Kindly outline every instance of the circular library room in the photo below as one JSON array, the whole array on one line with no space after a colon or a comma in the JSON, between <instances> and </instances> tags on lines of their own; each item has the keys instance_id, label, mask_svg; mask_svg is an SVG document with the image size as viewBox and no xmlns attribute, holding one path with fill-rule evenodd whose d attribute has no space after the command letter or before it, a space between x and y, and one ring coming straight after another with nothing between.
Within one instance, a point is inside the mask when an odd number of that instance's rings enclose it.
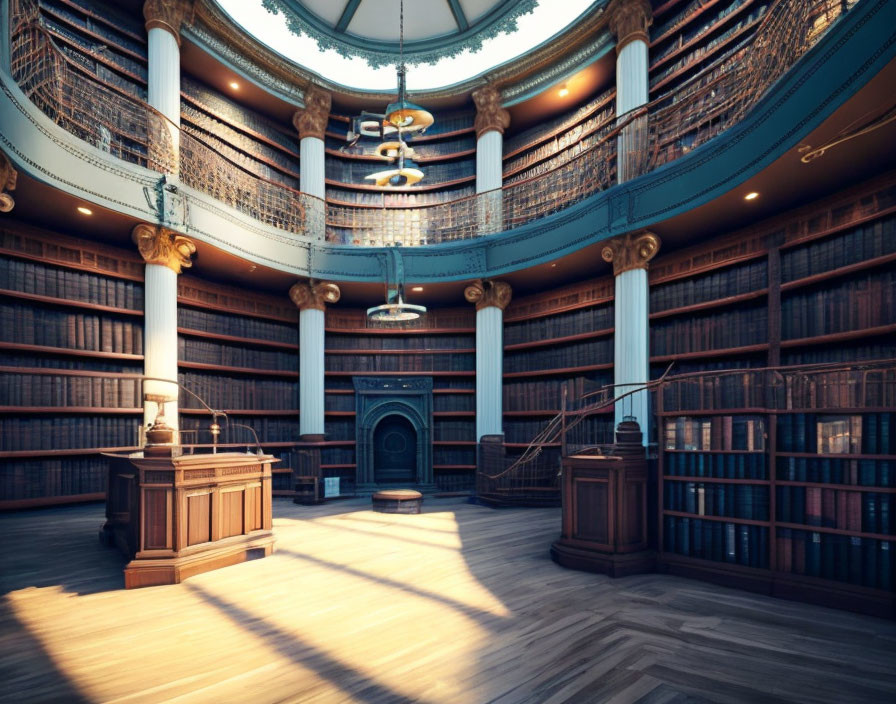
<instances>
[{"instance_id":1,"label":"circular library room","mask_svg":"<svg viewBox=\"0 0 896 704\"><path fill-rule=\"evenodd\" d=\"M896 700L896 6L893 0L0 0L0 674L0 702L220 702L784 704L892 702Z\"/></svg>"}]
</instances>

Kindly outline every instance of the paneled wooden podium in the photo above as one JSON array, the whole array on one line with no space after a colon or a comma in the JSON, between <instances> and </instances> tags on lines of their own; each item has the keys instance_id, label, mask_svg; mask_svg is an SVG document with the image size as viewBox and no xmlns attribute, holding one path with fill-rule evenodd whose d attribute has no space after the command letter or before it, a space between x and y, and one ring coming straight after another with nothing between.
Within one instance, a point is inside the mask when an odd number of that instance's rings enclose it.
<instances>
[{"instance_id":1,"label":"paneled wooden podium","mask_svg":"<svg viewBox=\"0 0 896 704\"><path fill-rule=\"evenodd\" d=\"M108 454L110 462L105 521L100 536L104 543L116 545L130 560L124 570L126 588L178 583L191 576L221 567L270 555L273 551L271 483L271 464L278 459L268 455L230 453L158 457L135 453L126 455Z\"/></svg>"},{"instance_id":2,"label":"paneled wooden podium","mask_svg":"<svg viewBox=\"0 0 896 704\"><path fill-rule=\"evenodd\" d=\"M569 456L562 459L562 536L550 546L552 559L563 567L607 574L616 577L655 571L655 552L648 548L647 523L647 464L638 423L624 420L616 429L616 443L609 454L602 456Z\"/></svg>"}]
</instances>

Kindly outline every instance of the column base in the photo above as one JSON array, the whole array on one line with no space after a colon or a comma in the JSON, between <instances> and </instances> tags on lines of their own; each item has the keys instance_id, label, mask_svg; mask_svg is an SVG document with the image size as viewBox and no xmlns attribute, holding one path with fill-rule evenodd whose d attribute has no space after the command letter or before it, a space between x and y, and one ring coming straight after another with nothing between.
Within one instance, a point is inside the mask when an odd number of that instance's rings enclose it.
<instances>
[{"instance_id":1,"label":"column base","mask_svg":"<svg viewBox=\"0 0 896 704\"><path fill-rule=\"evenodd\" d=\"M596 573L606 574L614 578L638 574L652 573L656 571L656 553L652 550L646 550L630 553L606 553L567 544L562 538L553 543L550 549L550 555L554 562L566 568Z\"/></svg>"}]
</instances>

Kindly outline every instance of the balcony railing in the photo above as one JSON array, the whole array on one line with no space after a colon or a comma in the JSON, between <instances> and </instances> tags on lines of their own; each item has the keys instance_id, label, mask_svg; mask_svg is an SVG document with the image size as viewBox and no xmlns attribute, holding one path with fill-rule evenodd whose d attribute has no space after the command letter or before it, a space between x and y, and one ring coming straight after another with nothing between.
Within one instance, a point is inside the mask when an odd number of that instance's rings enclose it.
<instances>
[{"instance_id":1,"label":"balcony railing","mask_svg":"<svg viewBox=\"0 0 896 704\"><path fill-rule=\"evenodd\" d=\"M691 151L739 122L770 86L810 48L850 2L839 0L777 0L766 13L754 34L666 94L622 118L606 122L590 139L590 145L564 164L498 190L437 204L410 208L374 208L328 203L261 176L197 137L180 129L152 108L123 89L106 82L61 52L42 25L36 0L11 0L11 70L14 79L39 109L66 130L106 152L161 173L178 174L183 183L205 193L270 226L334 243L370 246L414 246L474 238L512 229L562 210L619 182L648 172Z\"/></svg>"}]
</instances>

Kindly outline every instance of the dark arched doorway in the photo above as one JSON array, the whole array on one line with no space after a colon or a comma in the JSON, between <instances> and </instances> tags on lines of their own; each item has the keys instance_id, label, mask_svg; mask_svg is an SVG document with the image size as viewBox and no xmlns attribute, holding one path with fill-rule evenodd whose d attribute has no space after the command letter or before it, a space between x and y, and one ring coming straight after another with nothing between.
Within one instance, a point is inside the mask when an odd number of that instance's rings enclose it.
<instances>
[{"instance_id":1,"label":"dark arched doorway","mask_svg":"<svg viewBox=\"0 0 896 704\"><path fill-rule=\"evenodd\" d=\"M402 415L393 414L385 417L376 425L373 436L374 462L374 478L376 483L380 485L402 483L415 483L417 479L417 433L411 422Z\"/></svg>"}]
</instances>

